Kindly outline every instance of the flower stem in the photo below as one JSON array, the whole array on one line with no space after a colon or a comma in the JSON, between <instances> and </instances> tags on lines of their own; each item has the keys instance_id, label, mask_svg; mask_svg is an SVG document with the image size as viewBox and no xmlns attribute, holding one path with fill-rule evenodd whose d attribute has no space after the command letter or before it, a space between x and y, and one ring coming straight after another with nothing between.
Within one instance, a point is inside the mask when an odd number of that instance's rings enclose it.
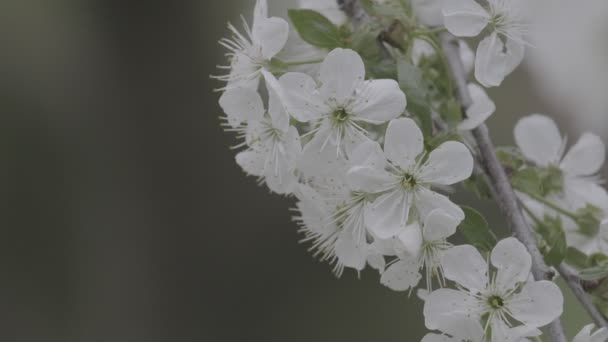
<instances>
[{"instance_id":1,"label":"flower stem","mask_svg":"<svg viewBox=\"0 0 608 342\"><path fill-rule=\"evenodd\" d=\"M520 187L517 187L517 190L529 196L535 200L543 204L561 214L570 218L577 223L578 219L576 214L569 211L563 208L541 196L537 194L528 191Z\"/></svg>"},{"instance_id":2,"label":"flower stem","mask_svg":"<svg viewBox=\"0 0 608 342\"><path fill-rule=\"evenodd\" d=\"M312 59L314 60L295 61L281 61L282 64L286 66L296 66L312 64L317 64L323 62L323 59Z\"/></svg>"}]
</instances>

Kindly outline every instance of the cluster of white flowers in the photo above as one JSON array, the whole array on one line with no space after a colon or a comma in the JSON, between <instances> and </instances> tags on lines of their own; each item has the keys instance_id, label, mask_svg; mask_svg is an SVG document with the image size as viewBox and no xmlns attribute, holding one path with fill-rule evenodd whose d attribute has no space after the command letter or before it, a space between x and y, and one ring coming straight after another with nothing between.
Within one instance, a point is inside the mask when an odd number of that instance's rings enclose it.
<instances>
[{"instance_id":1,"label":"cluster of white flowers","mask_svg":"<svg viewBox=\"0 0 608 342\"><path fill-rule=\"evenodd\" d=\"M302 0L297 20L310 20L310 30L291 30L287 20L268 16L267 0L257 0L251 27L244 22L244 34L231 25L232 38L219 41L230 52L226 75L216 77L225 82L219 102L225 114L225 130L235 132L239 141L236 159L239 166L275 193L297 199L295 221L314 255L333 264L339 277L347 267L362 272L368 265L380 273L380 283L395 291L414 291L424 277L424 289L417 292L425 300L424 313L427 328L438 332L426 335L422 341L522 341L541 334L539 329L562 315L563 297L558 287L549 280L534 281L531 276L531 256L516 238L506 238L484 250L490 262L472 245L455 246L448 240L468 218L464 210L447 196L456 184L466 181L473 175L476 150L469 134L495 112L495 106L482 87L472 82L467 86L474 104L462 111L454 103L452 90L435 34L445 29L458 37L478 36L485 28L488 34L474 53L463 40L459 42L460 54L467 74L474 68L477 81L485 87L496 86L522 61L525 42L519 0L488 0L484 7L474 0L424 1L372 1L379 9L374 18L391 8L415 25L406 52L373 39L362 47L354 42L361 38L335 0ZM519 191L532 223L545 220L546 216L582 211L598 219L596 234L608 236L608 219L600 226L596 208L608 215L608 196L595 177L605 158L604 146L597 136L585 134L562 159L565 141L550 118L534 115L521 120L514 132L522 157L514 172L532 168L552 187L543 193ZM375 47L398 61L380 72L369 65L379 61L364 49ZM576 341L605 341L605 329L591 334L591 325L579 333ZM580 222L573 213L570 219L569 243L584 233L575 227ZM604 245L595 248L574 245L585 252L604 251ZM374 26L362 28L363 35L373 31Z\"/></svg>"}]
</instances>

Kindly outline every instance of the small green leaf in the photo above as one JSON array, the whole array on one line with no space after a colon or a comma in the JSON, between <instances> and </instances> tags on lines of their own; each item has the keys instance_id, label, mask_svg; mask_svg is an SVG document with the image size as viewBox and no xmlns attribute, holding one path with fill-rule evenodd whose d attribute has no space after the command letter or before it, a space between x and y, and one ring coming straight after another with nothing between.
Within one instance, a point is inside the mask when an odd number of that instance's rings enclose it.
<instances>
[{"instance_id":1,"label":"small green leaf","mask_svg":"<svg viewBox=\"0 0 608 342\"><path fill-rule=\"evenodd\" d=\"M398 70L398 81L400 86L406 94L408 103L414 103L418 105L428 106L427 91L428 87L424 79L422 70L415 66L405 61L399 61L397 66Z\"/></svg>"},{"instance_id":2,"label":"small green leaf","mask_svg":"<svg viewBox=\"0 0 608 342\"><path fill-rule=\"evenodd\" d=\"M602 211L594 206L589 204L586 205L586 206L576 211L576 222L578 225L580 233L590 237L596 236L600 228L601 223L599 218L602 214Z\"/></svg>"},{"instance_id":3,"label":"small green leaf","mask_svg":"<svg viewBox=\"0 0 608 342\"><path fill-rule=\"evenodd\" d=\"M512 183L516 189L520 189L528 193L538 194L536 195L542 196L542 180L539 175L537 171L533 168L525 168L515 172L512 177Z\"/></svg>"},{"instance_id":4,"label":"small green leaf","mask_svg":"<svg viewBox=\"0 0 608 342\"><path fill-rule=\"evenodd\" d=\"M596 266L603 263L607 263L608 265L608 256L602 253L594 253L588 257L588 261L587 264L591 266Z\"/></svg>"},{"instance_id":5,"label":"small green leaf","mask_svg":"<svg viewBox=\"0 0 608 342\"><path fill-rule=\"evenodd\" d=\"M465 218L459 227L459 231L467 240L470 244L483 251L490 252L497 243L497 239L493 232L490 230L489 225L485 218L480 213L474 209L469 207L465 206L461 207L465 214Z\"/></svg>"},{"instance_id":6,"label":"small green leaf","mask_svg":"<svg viewBox=\"0 0 608 342\"><path fill-rule=\"evenodd\" d=\"M318 47L332 49L343 45L339 28L334 25L331 21L318 12L307 9L290 9L288 12L289 17L293 25L300 36L303 40L310 44Z\"/></svg>"},{"instance_id":7,"label":"small green leaf","mask_svg":"<svg viewBox=\"0 0 608 342\"><path fill-rule=\"evenodd\" d=\"M504 166L512 171L518 170L525 165L525 159L521 153L517 148L511 147L498 147L496 152L498 158L503 166Z\"/></svg>"},{"instance_id":8,"label":"small green leaf","mask_svg":"<svg viewBox=\"0 0 608 342\"><path fill-rule=\"evenodd\" d=\"M584 269L579 272L579 277L580 279L589 281L602 279L608 276L608 262L604 262L592 267Z\"/></svg>"},{"instance_id":9,"label":"small green leaf","mask_svg":"<svg viewBox=\"0 0 608 342\"><path fill-rule=\"evenodd\" d=\"M449 100L446 104L446 108L444 114L445 119L449 126L455 126L463 120L463 116L462 109L460 103L454 100Z\"/></svg>"},{"instance_id":10,"label":"small green leaf","mask_svg":"<svg viewBox=\"0 0 608 342\"><path fill-rule=\"evenodd\" d=\"M488 185L485 179L481 176L474 174L471 177L463 182L463 186L468 190L472 192L477 195L481 199L488 199L492 198L491 190Z\"/></svg>"},{"instance_id":11,"label":"small green leaf","mask_svg":"<svg viewBox=\"0 0 608 342\"><path fill-rule=\"evenodd\" d=\"M588 261L588 257L586 254L579 250L573 247L568 247L567 250L565 261L567 263L570 265L580 269L585 268L589 266Z\"/></svg>"},{"instance_id":12,"label":"small green leaf","mask_svg":"<svg viewBox=\"0 0 608 342\"><path fill-rule=\"evenodd\" d=\"M559 216L551 217L553 216L545 216L543 221L538 223L536 226L537 233L542 237L542 241L540 241L540 249L543 254L546 263L551 266L556 266L562 263L567 255L567 244L565 234L562 228L562 222Z\"/></svg>"},{"instance_id":13,"label":"small green leaf","mask_svg":"<svg viewBox=\"0 0 608 342\"><path fill-rule=\"evenodd\" d=\"M399 85L406 95L408 103L408 112L415 115L419 118L423 132L426 138L432 136L432 121L430 105L428 99L429 92L428 91L429 88L427 83L424 79L422 70L415 66L405 61L402 60L397 63L398 79Z\"/></svg>"}]
</instances>

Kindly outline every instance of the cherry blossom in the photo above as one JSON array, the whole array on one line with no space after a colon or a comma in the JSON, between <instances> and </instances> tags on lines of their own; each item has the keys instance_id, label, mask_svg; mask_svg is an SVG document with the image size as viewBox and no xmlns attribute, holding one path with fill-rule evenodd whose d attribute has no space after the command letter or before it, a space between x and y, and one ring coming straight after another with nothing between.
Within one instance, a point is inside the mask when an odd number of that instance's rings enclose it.
<instances>
[{"instance_id":1,"label":"cherry blossom","mask_svg":"<svg viewBox=\"0 0 608 342\"><path fill-rule=\"evenodd\" d=\"M475 248L469 245L456 246L445 252L441 261L445 277L458 285L458 289L441 288L431 293L426 300L424 310L425 321L428 328L443 330L443 325L453 319L471 318L479 320L487 318L486 329L491 327L491 342L515 340L536 333L536 329L548 324L561 315L563 308L563 298L560 290L553 282L544 280L538 281L530 281L531 257L524 245L514 238L507 238L499 242L492 251L490 259L495 271L491 270L487 262ZM514 321L522 323L515 330L512 325Z\"/></svg>"},{"instance_id":2,"label":"cherry blossom","mask_svg":"<svg viewBox=\"0 0 608 342\"><path fill-rule=\"evenodd\" d=\"M245 34L240 33L232 24L227 25L233 36L219 41L222 46L229 50L228 56L230 60L230 65L219 67L229 71L226 75L215 77L227 83L224 89L244 87L253 89L257 89L262 71L267 68L272 58L282 50L288 39L289 25L284 19L276 17L268 17L268 6L266 0L257 0L255 5L252 25L251 27L243 20Z\"/></svg>"},{"instance_id":3,"label":"cherry blossom","mask_svg":"<svg viewBox=\"0 0 608 342\"><path fill-rule=\"evenodd\" d=\"M487 6L483 6L474 0L450 0L444 2L443 13L446 28L453 34L459 37L473 37L479 35L486 27L491 33L486 37L478 44L475 66L475 75L478 81L486 87L499 86L507 75L511 73L523 60L525 47L524 37L525 29L522 17L525 8L523 0L487 0Z\"/></svg>"},{"instance_id":4,"label":"cherry blossom","mask_svg":"<svg viewBox=\"0 0 608 342\"><path fill-rule=\"evenodd\" d=\"M411 208L417 218L424 219L433 209L440 208L458 220L465 218L462 210L445 196L431 190L432 185L450 185L469 178L473 169L473 159L469 150L460 142L450 141L443 144L426 156L424 149L422 133L414 121L408 118L399 118L389 123L386 133L383 152L378 143L370 141L360 145L355 154L366 156L354 162L355 166L348 171L348 181L353 189L380 195L368 207L365 213L365 220L371 230L382 239L395 236L402 232L407 226Z\"/></svg>"}]
</instances>

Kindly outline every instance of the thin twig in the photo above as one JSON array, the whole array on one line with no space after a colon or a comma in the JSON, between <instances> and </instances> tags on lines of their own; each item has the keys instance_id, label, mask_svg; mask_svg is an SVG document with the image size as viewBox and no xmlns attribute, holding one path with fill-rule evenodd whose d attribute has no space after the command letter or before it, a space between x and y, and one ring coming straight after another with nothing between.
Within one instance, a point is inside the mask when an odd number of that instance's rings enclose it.
<instances>
[{"instance_id":1,"label":"thin twig","mask_svg":"<svg viewBox=\"0 0 608 342\"><path fill-rule=\"evenodd\" d=\"M529 252L532 258L532 274L537 281L550 278L549 270L537 246L537 241L525 219L507 175L495 152L495 148L491 139L486 125L482 124L472 132L478 146L482 164L495 190L495 199L498 203L502 212L506 217L512 232L522 242ZM442 33L440 37L443 50L450 66L452 77L464 111L472 105L472 99L467 86L467 77L459 53L456 39L448 33ZM559 317L548 327L552 342L566 342L566 338Z\"/></svg>"},{"instance_id":2,"label":"thin twig","mask_svg":"<svg viewBox=\"0 0 608 342\"><path fill-rule=\"evenodd\" d=\"M555 268L563 278L573 293L591 317L598 327L608 327L608 322L602 313L597 308L591 300L591 299L583 287L580 279L570 267L564 264L563 264Z\"/></svg>"}]
</instances>

